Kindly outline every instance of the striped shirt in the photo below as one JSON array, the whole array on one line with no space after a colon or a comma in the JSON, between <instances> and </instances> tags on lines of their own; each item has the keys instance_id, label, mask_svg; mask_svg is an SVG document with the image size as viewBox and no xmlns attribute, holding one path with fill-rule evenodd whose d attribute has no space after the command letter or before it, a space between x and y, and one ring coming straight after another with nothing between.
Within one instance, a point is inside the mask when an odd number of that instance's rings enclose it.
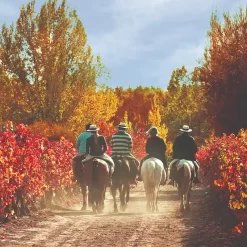
<instances>
[{"instance_id":1,"label":"striped shirt","mask_svg":"<svg viewBox=\"0 0 247 247\"><path fill-rule=\"evenodd\" d=\"M120 130L112 136L111 142L112 152L112 156L119 155L131 155L132 147L132 139L130 135L123 130L123 131Z\"/></svg>"}]
</instances>

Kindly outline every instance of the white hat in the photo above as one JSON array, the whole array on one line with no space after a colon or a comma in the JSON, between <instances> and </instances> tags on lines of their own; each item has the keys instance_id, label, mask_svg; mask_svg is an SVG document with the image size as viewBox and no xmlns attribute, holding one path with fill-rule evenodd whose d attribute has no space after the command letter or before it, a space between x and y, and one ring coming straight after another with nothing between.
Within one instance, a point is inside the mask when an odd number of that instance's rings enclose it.
<instances>
[{"instance_id":1,"label":"white hat","mask_svg":"<svg viewBox=\"0 0 247 247\"><path fill-rule=\"evenodd\" d=\"M95 132L100 129L95 126L97 125L91 124L89 130L88 128L87 132Z\"/></svg>"},{"instance_id":2,"label":"white hat","mask_svg":"<svg viewBox=\"0 0 247 247\"><path fill-rule=\"evenodd\" d=\"M190 132L193 130L191 129L190 129L188 125L183 125L183 128L179 130L181 131L184 132Z\"/></svg>"}]
</instances>

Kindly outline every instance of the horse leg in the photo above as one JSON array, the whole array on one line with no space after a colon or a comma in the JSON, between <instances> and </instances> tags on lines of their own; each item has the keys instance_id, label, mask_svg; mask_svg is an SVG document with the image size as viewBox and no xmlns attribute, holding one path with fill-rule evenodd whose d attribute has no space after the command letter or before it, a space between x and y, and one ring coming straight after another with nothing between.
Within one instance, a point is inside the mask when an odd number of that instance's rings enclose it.
<instances>
[{"instance_id":1,"label":"horse leg","mask_svg":"<svg viewBox=\"0 0 247 247\"><path fill-rule=\"evenodd\" d=\"M186 194L186 202L185 207L186 211L190 211L190 202L189 204L190 200L191 192L192 183L190 183L188 190Z\"/></svg>"},{"instance_id":2,"label":"horse leg","mask_svg":"<svg viewBox=\"0 0 247 247\"><path fill-rule=\"evenodd\" d=\"M180 211L183 212L184 210L184 194L182 193L182 189L180 184L178 187L178 188L180 200Z\"/></svg>"},{"instance_id":3,"label":"horse leg","mask_svg":"<svg viewBox=\"0 0 247 247\"><path fill-rule=\"evenodd\" d=\"M130 198L130 187L129 183L127 183L127 187L126 198L126 203L128 203Z\"/></svg>"},{"instance_id":4,"label":"horse leg","mask_svg":"<svg viewBox=\"0 0 247 247\"><path fill-rule=\"evenodd\" d=\"M114 213L117 213L118 211L116 200L116 192L117 190L115 186L113 185L111 188L111 192L113 197L114 205Z\"/></svg>"},{"instance_id":5,"label":"horse leg","mask_svg":"<svg viewBox=\"0 0 247 247\"><path fill-rule=\"evenodd\" d=\"M121 185L120 200L120 209L121 211L125 211L125 197L126 189L124 184L122 187Z\"/></svg>"},{"instance_id":6,"label":"horse leg","mask_svg":"<svg viewBox=\"0 0 247 247\"><path fill-rule=\"evenodd\" d=\"M156 197L155 202L156 212L159 212L158 205L158 194L159 190L158 192L159 187L157 187L156 190Z\"/></svg>"},{"instance_id":7,"label":"horse leg","mask_svg":"<svg viewBox=\"0 0 247 247\"><path fill-rule=\"evenodd\" d=\"M87 194L88 196L87 186L86 185L82 183L81 186L81 191L82 195L83 203L81 210L86 210L87 206Z\"/></svg>"},{"instance_id":8,"label":"horse leg","mask_svg":"<svg viewBox=\"0 0 247 247\"><path fill-rule=\"evenodd\" d=\"M100 201L99 199L98 212L101 213L102 213L104 208L105 193L106 188L104 188L101 194Z\"/></svg>"},{"instance_id":9,"label":"horse leg","mask_svg":"<svg viewBox=\"0 0 247 247\"><path fill-rule=\"evenodd\" d=\"M146 193L146 197L147 201L146 206L146 211L149 212L150 212L151 208L151 204L150 199L148 193Z\"/></svg>"}]
</instances>

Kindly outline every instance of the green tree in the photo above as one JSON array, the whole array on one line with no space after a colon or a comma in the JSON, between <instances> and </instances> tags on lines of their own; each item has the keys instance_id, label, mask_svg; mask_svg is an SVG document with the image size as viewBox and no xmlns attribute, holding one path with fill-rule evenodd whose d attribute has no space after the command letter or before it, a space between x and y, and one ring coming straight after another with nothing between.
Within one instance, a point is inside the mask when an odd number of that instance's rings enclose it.
<instances>
[{"instance_id":1,"label":"green tree","mask_svg":"<svg viewBox=\"0 0 247 247\"><path fill-rule=\"evenodd\" d=\"M174 84L175 80L176 88L171 90L170 86L168 92L165 102L164 100L164 111L162 121L168 128L168 140L173 141L183 124L188 124L193 130L194 137L195 135L201 144L205 138L207 138L210 133L210 124L208 123L207 114L206 107L205 109L206 100L204 96L204 89L200 83L195 80L198 76L198 70L196 70L192 73L188 74L186 68L175 70L172 74L171 80L169 85ZM174 78L174 74L176 74L176 81Z\"/></svg>"},{"instance_id":2,"label":"green tree","mask_svg":"<svg viewBox=\"0 0 247 247\"><path fill-rule=\"evenodd\" d=\"M19 17L14 27L13 23L9 28L5 25L3 25L0 37L0 48L2 51L0 55L0 62L5 70L11 78L21 83L23 92L22 97L27 104L25 106L21 105L20 119L30 122L37 120L46 120L60 122L64 122L69 119L76 109L85 90L89 88L93 89L96 85L96 78L102 75L104 71L104 67L99 58L92 55L92 50L87 43L87 36L83 26L77 15L75 10L70 10L64 0L58 5L57 0L49 0L43 4L38 14L34 12L35 2L34 0L21 8Z\"/></svg>"}]
</instances>

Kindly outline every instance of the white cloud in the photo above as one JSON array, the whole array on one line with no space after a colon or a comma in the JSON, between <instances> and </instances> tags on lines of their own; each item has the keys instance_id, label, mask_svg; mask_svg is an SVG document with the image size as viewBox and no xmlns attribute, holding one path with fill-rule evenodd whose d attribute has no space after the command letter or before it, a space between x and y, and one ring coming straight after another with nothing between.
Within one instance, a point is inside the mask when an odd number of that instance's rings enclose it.
<instances>
[{"instance_id":1,"label":"white cloud","mask_svg":"<svg viewBox=\"0 0 247 247\"><path fill-rule=\"evenodd\" d=\"M99 53L103 59L107 66L114 67L122 64L129 60L135 59L144 52L149 52L160 49L164 45L163 41L165 38L165 42L172 41L172 39L182 39L183 31L175 33L179 27L174 27L174 32L165 35L166 30L160 30L156 36L149 38L152 42L142 42L141 36L145 34L147 38L149 32L159 24L161 23L174 22L183 25L183 19L190 19L192 15L198 15L211 7L209 2L198 0L191 0L189 1L179 0L114 0L108 8L103 10L107 14L111 16L115 28L110 32L97 35L93 37L89 37L89 41L95 53Z\"/></svg>"}]
</instances>

